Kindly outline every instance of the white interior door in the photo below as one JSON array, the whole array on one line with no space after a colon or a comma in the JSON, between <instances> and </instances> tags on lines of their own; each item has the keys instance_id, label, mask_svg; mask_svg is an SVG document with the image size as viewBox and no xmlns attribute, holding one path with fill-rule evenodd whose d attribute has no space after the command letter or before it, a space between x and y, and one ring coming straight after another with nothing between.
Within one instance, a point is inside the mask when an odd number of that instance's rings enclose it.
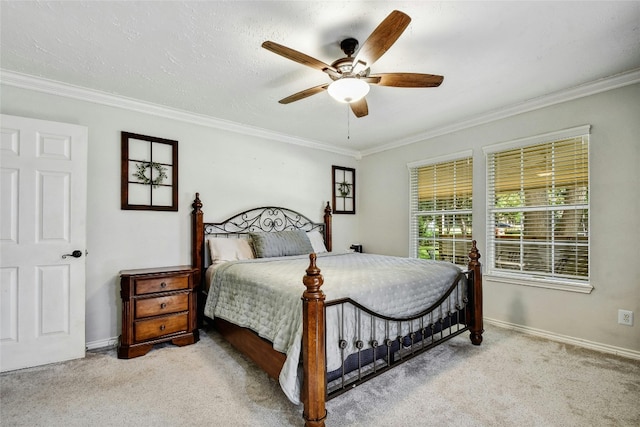
<instances>
[{"instance_id":1,"label":"white interior door","mask_svg":"<svg viewBox=\"0 0 640 427\"><path fill-rule=\"evenodd\" d=\"M86 223L87 127L5 115L1 115L0 238L1 259L0 304L0 371L6 371L83 357L85 353L85 267ZM77 256L62 256L75 252Z\"/></svg>"}]
</instances>

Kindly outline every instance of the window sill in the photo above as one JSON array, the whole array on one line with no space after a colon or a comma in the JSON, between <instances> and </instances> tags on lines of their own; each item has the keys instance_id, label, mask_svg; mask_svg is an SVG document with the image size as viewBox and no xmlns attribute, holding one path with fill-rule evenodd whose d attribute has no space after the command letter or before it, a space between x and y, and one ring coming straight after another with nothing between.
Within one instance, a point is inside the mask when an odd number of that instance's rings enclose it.
<instances>
[{"instance_id":1,"label":"window sill","mask_svg":"<svg viewBox=\"0 0 640 427\"><path fill-rule=\"evenodd\" d=\"M484 274L484 278L492 281L516 285L536 287L588 294L592 292L593 288L594 287L589 284L567 281L544 279L536 278L531 276L527 277L506 274L492 273Z\"/></svg>"}]
</instances>

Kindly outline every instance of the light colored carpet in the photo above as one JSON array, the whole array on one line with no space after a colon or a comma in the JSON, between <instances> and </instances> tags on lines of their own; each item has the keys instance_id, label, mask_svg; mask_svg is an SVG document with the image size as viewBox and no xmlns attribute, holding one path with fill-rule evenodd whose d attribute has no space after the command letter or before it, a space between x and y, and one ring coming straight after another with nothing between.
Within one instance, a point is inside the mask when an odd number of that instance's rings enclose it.
<instances>
[{"instance_id":1,"label":"light colored carpet","mask_svg":"<svg viewBox=\"0 0 640 427\"><path fill-rule=\"evenodd\" d=\"M471 346L466 333L327 403L329 426L640 426L640 362L524 335L510 330L488 325L482 347ZM232 348L214 331L202 332L200 343L182 348L169 345L158 346L144 357L128 360L118 360L114 349L90 353L83 359L0 374L0 423L4 426L113 426L120 425L151 426L302 426L301 407L292 405L280 390L278 385Z\"/></svg>"}]
</instances>

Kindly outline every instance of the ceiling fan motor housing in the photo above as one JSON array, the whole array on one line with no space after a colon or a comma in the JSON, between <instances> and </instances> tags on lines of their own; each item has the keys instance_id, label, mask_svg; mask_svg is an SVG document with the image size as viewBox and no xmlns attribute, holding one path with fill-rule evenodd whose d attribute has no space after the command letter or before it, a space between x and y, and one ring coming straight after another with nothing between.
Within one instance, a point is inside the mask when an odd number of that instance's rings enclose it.
<instances>
[{"instance_id":1,"label":"ceiling fan motor housing","mask_svg":"<svg viewBox=\"0 0 640 427\"><path fill-rule=\"evenodd\" d=\"M341 58L333 62L331 66L340 72L341 76L329 75L332 80L337 80L344 77L367 77L370 71L369 67L357 74L353 74L353 58L352 56L359 47L359 43L357 39L353 38L347 38L340 43L340 47L347 56L348 57Z\"/></svg>"}]
</instances>

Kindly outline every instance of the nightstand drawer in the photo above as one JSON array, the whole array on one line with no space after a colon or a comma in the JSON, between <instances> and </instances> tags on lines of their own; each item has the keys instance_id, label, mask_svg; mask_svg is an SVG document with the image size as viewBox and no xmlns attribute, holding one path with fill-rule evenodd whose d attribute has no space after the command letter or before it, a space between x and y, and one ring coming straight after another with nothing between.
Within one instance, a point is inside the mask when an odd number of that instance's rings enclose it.
<instances>
[{"instance_id":1,"label":"nightstand drawer","mask_svg":"<svg viewBox=\"0 0 640 427\"><path fill-rule=\"evenodd\" d=\"M189 307L189 295L186 293L153 298L143 299L137 299L135 302L135 319L173 313L184 311L187 311Z\"/></svg>"},{"instance_id":2,"label":"nightstand drawer","mask_svg":"<svg viewBox=\"0 0 640 427\"><path fill-rule=\"evenodd\" d=\"M189 275L175 276L176 275L168 277L150 278L146 279L136 279L135 284L135 294L138 295L176 290L187 289L189 286Z\"/></svg>"},{"instance_id":3,"label":"nightstand drawer","mask_svg":"<svg viewBox=\"0 0 640 427\"><path fill-rule=\"evenodd\" d=\"M137 342L159 337L170 334L188 330L187 329L188 321L188 313L178 314L179 315L168 316L146 320L136 321L134 325L134 340Z\"/></svg>"}]
</instances>

